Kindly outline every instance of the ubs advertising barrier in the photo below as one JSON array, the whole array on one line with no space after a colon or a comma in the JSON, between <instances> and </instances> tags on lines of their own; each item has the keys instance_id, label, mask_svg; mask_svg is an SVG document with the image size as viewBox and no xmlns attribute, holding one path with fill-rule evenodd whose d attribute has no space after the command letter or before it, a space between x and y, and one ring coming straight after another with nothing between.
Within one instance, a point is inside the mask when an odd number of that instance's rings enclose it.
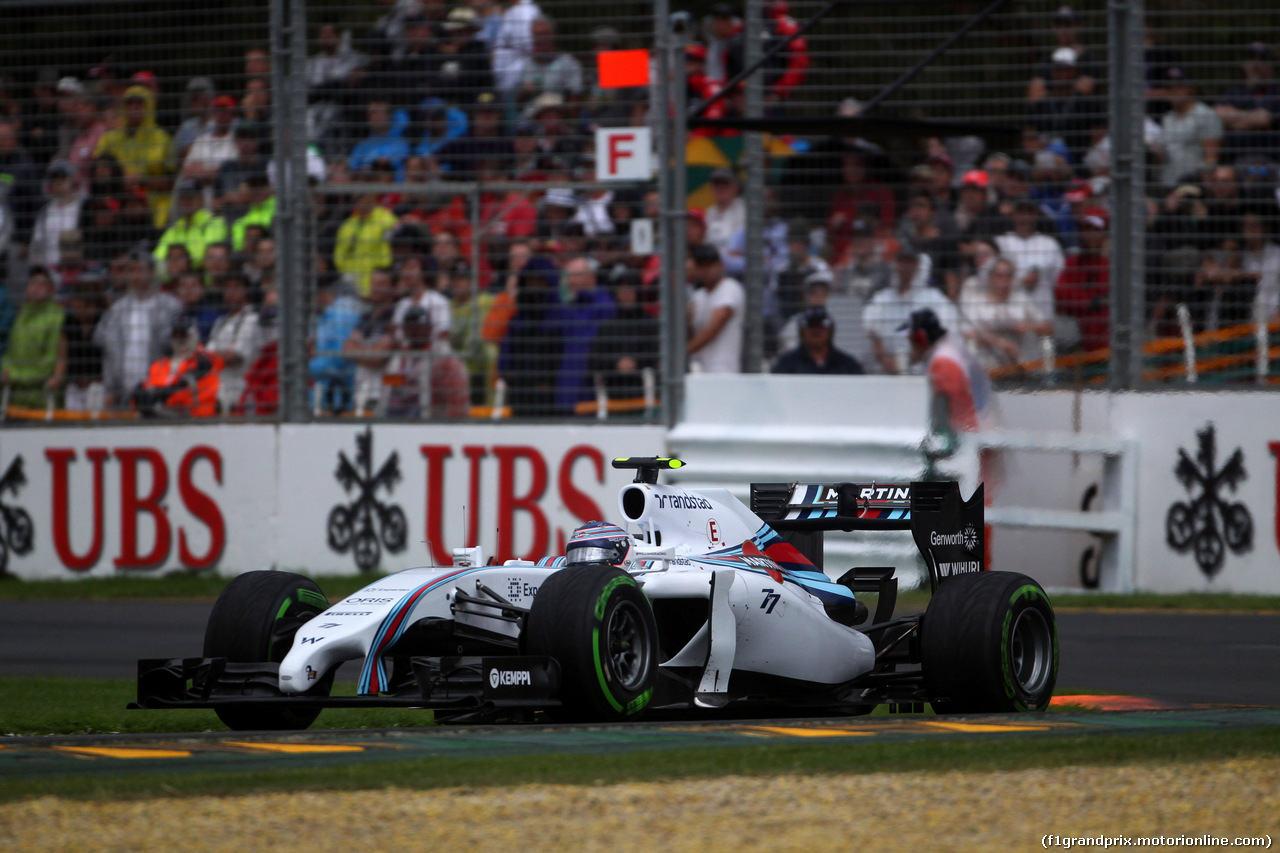
<instances>
[{"instance_id":1,"label":"ubs advertising barrier","mask_svg":"<svg viewBox=\"0 0 1280 853\"><path fill-rule=\"evenodd\" d=\"M319 573L353 573L451 562L451 548L479 544L500 559L563 553L563 542L582 520L617 517L616 492L633 474L609 467L614 456L661 454L664 432L658 427L557 427L289 426L225 425L139 428L5 430L0 441L0 570L25 578L63 578L185 570L230 574L273 567Z\"/></svg>"}]
</instances>

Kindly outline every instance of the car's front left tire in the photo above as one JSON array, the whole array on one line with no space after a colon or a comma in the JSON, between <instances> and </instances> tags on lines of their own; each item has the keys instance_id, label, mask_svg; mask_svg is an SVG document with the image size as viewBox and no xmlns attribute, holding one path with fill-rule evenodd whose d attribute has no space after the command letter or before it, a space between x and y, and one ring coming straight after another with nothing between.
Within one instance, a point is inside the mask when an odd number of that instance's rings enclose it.
<instances>
[{"instance_id":1,"label":"car's front left tire","mask_svg":"<svg viewBox=\"0 0 1280 853\"><path fill-rule=\"evenodd\" d=\"M561 718L579 720L633 720L643 712L652 698L658 663L658 645L656 624L650 603L633 578L621 569L596 567L566 568L546 578L536 595L523 632L523 648L527 654L553 656L561 666Z\"/></svg>"},{"instance_id":2,"label":"car's front left tire","mask_svg":"<svg viewBox=\"0 0 1280 853\"><path fill-rule=\"evenodd\" d=\"M203 653L205 657L220 657L236 663L281 662L292 647L295 635L303 624L328 608L328 601L316 583L304 576L286 572L255 571L238 575L224 589L215 603L206 628ZM285 707L267 704L217 707L215 711L220 720L232 730L295 730L308 728L319 715L321 709L313 707ZM331 679L325 677L311 691L326 696Z\"/></svg>"}]
</instances>

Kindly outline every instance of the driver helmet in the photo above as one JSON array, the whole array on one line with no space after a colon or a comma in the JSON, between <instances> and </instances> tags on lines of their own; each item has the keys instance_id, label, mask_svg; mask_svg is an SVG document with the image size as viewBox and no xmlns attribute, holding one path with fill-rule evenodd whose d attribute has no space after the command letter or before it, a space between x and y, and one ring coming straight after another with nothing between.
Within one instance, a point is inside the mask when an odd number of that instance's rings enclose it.
<instances>
[{"instance_id":1,"label":"driver helmet","mask_svg":"<svg viewBox=\"0 0 1280 853\"><path fill-rule=\"evenodd\" d=\"M631 565L634 554L634 539L623 529L611 523L594 521L582 525L574 531L566 547L566 566L615 566L625 570Z\"/></svg>"}]
</instances>

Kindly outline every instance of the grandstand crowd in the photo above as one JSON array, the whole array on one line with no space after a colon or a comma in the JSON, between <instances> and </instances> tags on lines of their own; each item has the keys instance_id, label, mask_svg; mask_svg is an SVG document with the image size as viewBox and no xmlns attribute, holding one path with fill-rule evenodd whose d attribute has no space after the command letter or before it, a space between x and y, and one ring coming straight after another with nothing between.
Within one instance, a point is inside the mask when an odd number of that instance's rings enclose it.
<instances>
[{"instance_id":1,"label":"grandstand crowd","mask_svg":"<svg viewBox=\"0 0 1280 853\"><path fill-rule=\"evenodd\" d=\"M636 253L631 223L659 218L657 191L648 186L573 191L571 184L594 180L593 129L651 124L651 89L600 87L594 54L644 44L603 25L576 39L586 49L568 52L551 11L530 0L393 0L373 26L352 27L315 15L306 63L310 258L316 283L308 334L310 395L318 412L457 418L499 401L518 415L569 415L604 389L610 398L638 398L659 362L659 304L668 294L655 252ZM276 177L271 161L271 58L265 46L249 46L238 73L177 81L108 60L89 68L40 68L30 81L0 75L0 239L14 300L0 287L0 374L9 406L195 417L274 414L279 406ZM688 210L689 361L692 371L741 370L746 298L742 282L748 251L762 251L766 274L764 336L769 367L779 373L901 373L912 369L904 326L913 311L926 306L987 370L1015 365L1055 352L1105 350L1110 344L1110 147L1103 63L1082 40L1077 14L1065 5L1052 15L1041 62L1027 68L1022 138L1003 152L974 137L928 139L916 149L889 151L864 139L789 140L765 191L765 244L748 247L741 173L731 164L710 171L705 204ZM1147 333L1166 336L1272 319L1280 312L1280 246L1276 241L1280 95L1269 45L1243 42L1235 85L1206 87L1171 47L1147 45ZM744 66L741 8L720 3L685 56L690 100L714 95ZM784 122L812 64L805 38L797 38L764 70L766 112ZM785 0L767 0L766 36L775 41L796 33ZM742 114L741 85L708 112L712 118ZM431 190L442 182L479 182L477 190L453 195ZM181 110L163 114L156 104L180 90ZM851 117L862 108L851 96L836 109Z\"/></svg>"}]
</instances>

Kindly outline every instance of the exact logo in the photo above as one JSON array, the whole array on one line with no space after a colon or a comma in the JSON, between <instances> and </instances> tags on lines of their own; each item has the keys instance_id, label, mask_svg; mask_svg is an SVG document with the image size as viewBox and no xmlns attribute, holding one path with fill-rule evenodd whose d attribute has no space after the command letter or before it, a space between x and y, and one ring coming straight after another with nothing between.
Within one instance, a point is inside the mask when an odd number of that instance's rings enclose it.
<instances>
[{"instance_id":1,"label":"exact logo","mask_svg":"<svg viewBox=\"0 0 1280 853\"><path fill-rule=\"evenodd\" d=\"M489 682L492 689L501 686L531 686L532 681L530 671L508 671L493 669L489 675Z\"/></svg>"}]
</instances>

